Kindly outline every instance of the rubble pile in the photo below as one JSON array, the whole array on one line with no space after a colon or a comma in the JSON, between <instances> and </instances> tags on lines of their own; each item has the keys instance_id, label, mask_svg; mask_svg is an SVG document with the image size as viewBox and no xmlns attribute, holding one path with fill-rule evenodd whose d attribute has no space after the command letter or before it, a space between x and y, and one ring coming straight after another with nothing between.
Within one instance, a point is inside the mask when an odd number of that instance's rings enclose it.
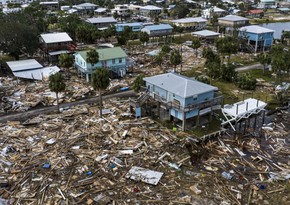
<instances>
[{"instance_id":1,"label":"rubble pile","mask_svg":"<svg viewBox=\"0 0 290 205\"><path fill-rule=\"evenodd\" d=\"M56 105L56 94L53 92L51 92L48 86L49 81L33 81L35 82L27 81L14 81L8 78L4 82L4 78L0 80L0 98L1 96L0 105L0 115L8 112L19 112L26 111L37 106L45 106ZM91 85L84 80L76 76L70 76L66 81L66 91L63 93L59 93L59 103L71 102L88 97L96 95ZM129 86L127 80L116 80L111 80L111 83L108 89L110 91L115 91L120 88Z\"/></svg>"},{"instance_id":2,"label":"rubble pile","mask_svg":"<svg viewBox=\"0 0 290 205\"><path fill-rule=\"evenodd\" d=\"M59 114L41 115L23 122L15 121L0 125L0 133L2 137L0 143L0 202L17 204L145 204L273 204L273 199L289 202L290 198L289 181L289 112L285 110L279 118L284 116L287 121L287 125L280 122L266 125L262 128L263 135L259 138L250 136L240 137L236 140L226 134L210 139L204 140L199 139L182 132L167 129L158 123L146 117L137 119L132 118L129 111L129 102L125 100L113 100L104 102L103 119L98 116L99 111L97 107L79 106L68 109Z\"/></svg>"}]
</instances>

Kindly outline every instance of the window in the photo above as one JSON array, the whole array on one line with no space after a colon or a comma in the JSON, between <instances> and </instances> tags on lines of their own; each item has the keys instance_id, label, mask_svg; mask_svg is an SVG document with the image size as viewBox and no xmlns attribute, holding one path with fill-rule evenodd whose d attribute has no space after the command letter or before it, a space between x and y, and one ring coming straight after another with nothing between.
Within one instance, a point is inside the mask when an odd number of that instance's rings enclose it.
<instances>
[{"instance_id":1,"label":"window","mask_svg":"<svg viewBox=\"0 0 290 205\"><path fill-rule=\"evenodd\" d=\"M112 64L115 64L115 59L112 59Z\"/></svg>"},{"instance_id":2,"label":"window","mask_svg":"<svg viewBox=\"0 0 290 205\"><path fill-rule=\"evenodd\" d=\"M119 63L122 63L122 58L119 58Z\"/></svg>"}]
</instances>

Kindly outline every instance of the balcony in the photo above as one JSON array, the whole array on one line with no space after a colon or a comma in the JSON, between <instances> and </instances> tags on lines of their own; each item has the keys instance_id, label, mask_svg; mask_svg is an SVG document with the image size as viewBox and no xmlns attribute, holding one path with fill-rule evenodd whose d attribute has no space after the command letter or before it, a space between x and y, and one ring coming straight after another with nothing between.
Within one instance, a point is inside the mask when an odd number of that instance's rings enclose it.
<instances>
[{"instance_id":1,"label":"balcony","mask_svg":"<svg viewBox=\"0 0 290 205\"><path fill-rule=\"evenodd\" d=\"M220 105L222 102L223 96L215 96L213 99L201 102L196 104L188 105L184 107L177 103L171 102L167 102L166 99L160 96L155 93L152 95L154 96L150 95L154 98L153 99L159 102L163 105L167 107L168 109L173 108L180 111L184 112L188 112L192 110L198 109L200 110L205 108L214 106L216 105Z\"/></svg>"}]
</instances>

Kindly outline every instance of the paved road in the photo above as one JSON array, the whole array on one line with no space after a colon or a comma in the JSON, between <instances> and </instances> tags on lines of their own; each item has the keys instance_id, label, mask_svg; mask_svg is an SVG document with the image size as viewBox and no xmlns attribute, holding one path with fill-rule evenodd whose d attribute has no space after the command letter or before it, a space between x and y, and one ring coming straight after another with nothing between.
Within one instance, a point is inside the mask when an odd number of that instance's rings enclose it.
<instances>
[{"instance_id":1,"label":"paved road","mask_svg":"<svg viewBox=\"0 0 290 205\"><path fill-rule=\"evenodd\" d=\"M0 123L5 123L8 121L22 121L32 117L36 116L40 114L47 114L57 110L57 106L48 106L50 107L45 107L31 110L24 112L6 115L4 116L0 116ZM60 104L60 108L65 108L83 104L91 104L95 103L99 101L99 97L94 97L90 98L72 102ZM103 99L108 99L116 97L132 97L136 96L136 93L134 91L130 90L128 91L126 91L103 96Z\"/></svg>"},{"instance_id":2,"label":"paved road","mask_svg":"<svg viewBox=\"0 0 290 205\"><path fill-rule=\"evenodd\" d=\"M255 64L247 66L239 67L235 69L237 72L242 71L254 69L262 69L263 67L264 66L259 63L258 63L256 64Z\"/></svg>"}]
</instances>

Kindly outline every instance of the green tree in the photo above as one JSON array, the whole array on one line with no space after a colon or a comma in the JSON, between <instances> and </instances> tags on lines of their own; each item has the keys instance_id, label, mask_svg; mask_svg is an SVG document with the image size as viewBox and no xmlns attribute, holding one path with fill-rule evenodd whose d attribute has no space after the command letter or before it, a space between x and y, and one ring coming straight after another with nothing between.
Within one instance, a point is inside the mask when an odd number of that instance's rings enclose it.
<instances>
[{"instance_id":1,"label":"green tree","mask_svg":"<svg viewBox=\"0 0 290 205\"><path fill-rule=\"evenodd\" d=\"M265 73L266 66L270 64L271 62L271 56L267 53L266 52L258 54L257 59L257 61L263 65L263 73Z\"/></svg>"},{"instance_id":2,"label":"green tree","mask_svg":"<svg viewBox=\"0 0 290 205\"><path fill-rule=\"evenodd\" d=\"M107 69L105 68L99 68L93 73L92 80L92 85L94 90L98 90L99 92L99 102L100 116L102 119L102 91L106 89L109 86L110 82L109 73Z\"/></svg>"},{"instance_id":3,"label":"green tree","mask_svg":"<svg viewBox=\"0 0 290 205\"><path fill-rule=\"evenodd\" d=\"M165 53L169 53L171 49L169 45L165 44L167 45L163 45L161 49L161 52Z\"/></svg>"},{"instance_id":4,"label":"green tree","mask_svg":"<svg viewBox=\"0 0 290 205\"><path fill-rule=\"evenodd\" d=\"M216 40L216 45L218 52L222 55L222 59L224 59L224 56L227 55L228 57L228 62L229 64L231 55L237 53L238 49L238 44L235 38L234 38L230 36L227 36L223 38L218 38L217 42Z\"/></svg>"},{"instance_id":5,"label":"green tree","mask_svg":"<svg viewBox=\"0 0 290 205\"><path fill-rule=\"evenodd\" d=\"M71 14L73 15L68 15L60 18L59 21L59 25L62 31L66 32L74 39L76 39L76 33L78 26L79 26L83 23L79 16L75 14Z\"/></svg>"},{"instance_id":6,"label":"green tree","mask_svg":"<svg viewBox=\"0 0 290 205\"><path fill-rule=\"evenodd\" d=\"M190 11L188 5L187 5L183 3L184 4L179 4L173 9L176 14L178 19L186 17L187 13L188 15Z\"/></svg>"},{"instance_id":7,"label":"green tree","mask_svg":"<svg viewBox=\"0 0 290 205\"><path fill-rule=\"evenodd\" d=\"M235 70L235 66L234 68L233 64L226 64L228 65L223 64L221 67L221 76L222 80L229 82L233 82L235 81L237 76L237 72Z\"/></svg>"},{"instance_id":8,"label":"green tree","mask_svg":"<svg viewBox=\"0 0 290 205\"><path fill-rule=\"evenodd\" d=\"M182 58L179 51L177 50L175 50L171 52L170 58L170 62L173 66L174 64L174 72L176 72L176 69L177 65L181 64L182 62Z\"/></svg>"},{"instance_id":9,"label":"green tree","mask_svg":"<svg viewBox=\"0 0 290 205\"><path fill-rule=\"evenodd\" d=\"M98 63L99 61L99 56L98 52L94 49L90 49L87 53L87 57L86 59L87 63L91 64L90 67L90 71L92 77L92 72L94 65Z\"/></svg>"},{"instance_id":10,"label":"green tree","mask_svg":"<svg viewBox=\"0 0 290 205\"><path fill-rule=\"evenodd\" d=\"M249 73L244 73L246 74L242 74L238 76L237 83L239 88L247 90L255 90L257 81L256 80L256 79L252 77Z\"/></svg>"},{"instance_id":11,"label":"green tree","mask_svg":"<svg viewBox=\"0 0 290 205\"><path fill-rule=\"evenodd\" d=\"M144 46L145 41L147 43L149 40L149 34L146 32L140 32L140 36L139 39Z\"/></svg>"},{"instance_id":12,"label":"green tree","mask_svg":"<svg viewBox=\"0 0 290 205\"><path fill-rule=\"evenodd\" d=\"M64 53L66 54L61 54L59 57L59 63L61 67L68 68L73 66L74 60L73 56L69 54Z\"/></svg>"},{"instance_id":13,"label":"green tree","mask_svg":"<svg viewBox=\"0 0 290 205\"><path fill-rule=\"evenodd\" d=\"M192 41L192 45L193 49L195 49L196 58L198 55L198 48L202 47L201 46L201 43L199 39L197 38L193 38Z\"/></svg>"},{"instance_id":14,"label":"green tree","mask_svg":"<svg viewBox=\"0 0 290 205\"><path fill-rule=\"evenodd\" d=\"M141 88L145 86L145 81L143 80L144 76L145 75L141 74L140 75L139 74L133 82L132 87L135 92L139 92L141 89Z\"/></svg>"},{"instance_id":15,"label":"green tree","mask_svg":"<svg viewBox=\"0 0 290 205\"><path fill-rule=\"evenodd\" d=\"M30 19L29 15L23 12L18 12L16 13L0 14L0 45L1 49L4 53L8 53L16 59L19 59L20 54L33 55L37 51L39 44L38 40L38 36L40 32L36 24L38 17L34 17L37 19Z\"/></svg>"},{"instance_id":16,"label":"green tree","mask_svg":"<svg viewBox=\"0 0 290 205\"><path fill-rule=\"evenodd\" d=\"M290 67L290 63L289 58L290 60L290 54L289 50L287 51L284 46L280 45L276 45L272 47L270 52L271 56L271 65L273 70L276 74L278 79L280 82L281 84L283 77L283 73L284 71L288 71L289 73Z\"/></svg>"},{"instance_id":17,"label":"green tree","mask_svg":"<svg viewBox=\"0 0 290 205\"><path fill-rule=\"evenodd\" d=\"M95 39L95 34L97 31L96 27L93 25L85 23L83 23L79 25L78 26L75 32L76 32L76 38L77 38L79 42L90 43L94 43Z\"/></svg>"},{"instance_id":18,"label":"green tree","mask_svg":"<svg viewBox=\"0 0 290 205\"><path fill-rule=\"evenodd\" d=\"M211 78L216 79L220 78L221 74L221 61L219 55L215 54L211 48L207 48L203 50L203 56L205 59L206 57L205 66L207 69L207 75Z\"/></svg>"},{"instance_id":19,"label":"green tree","mask_svg":"<svg viewBox=\"0 0 290 205\"><path fill-rule=\"evenodd\" d=\"M55 74L50 76L49 79L49 87L51 91L56 93L57 104L57 108L58 112L60 112L59 105L59 95L58 97L59 92L61 92L65 91L66 85L64 81L64 79L61 73L57 73Z\"/></svg>"}]
</instances>

